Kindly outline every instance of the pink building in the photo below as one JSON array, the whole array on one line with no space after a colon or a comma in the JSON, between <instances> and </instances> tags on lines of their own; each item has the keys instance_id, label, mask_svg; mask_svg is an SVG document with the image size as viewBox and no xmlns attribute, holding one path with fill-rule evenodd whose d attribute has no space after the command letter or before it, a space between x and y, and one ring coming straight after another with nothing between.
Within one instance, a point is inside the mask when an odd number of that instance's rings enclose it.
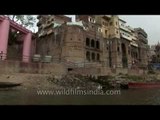
<instances>
[{"instance_id":1,"label":"pink building","mask_svg":"<svg viewBox=\"0 0 160 120\"><path fill-rule=\"evenodd\" d=\"M9 18L4 16L0 16L0 54L1 60L6 60L8 56L7 57L8 53L7 55L8 45L9 33L10 29L17 31L19 31L22 35L21 41L23 42L22 57L22 62L29 62L31 57L31 48L32 36L33 36L32 32L28 30L22 26L9 19Z\"/></svg>"}]
</instances>

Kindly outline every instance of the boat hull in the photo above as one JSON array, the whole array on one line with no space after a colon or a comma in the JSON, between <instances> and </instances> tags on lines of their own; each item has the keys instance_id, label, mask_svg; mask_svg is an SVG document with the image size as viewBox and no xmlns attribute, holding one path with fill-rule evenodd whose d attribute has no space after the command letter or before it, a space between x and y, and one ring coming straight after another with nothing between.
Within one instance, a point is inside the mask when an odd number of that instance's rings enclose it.
<instances>
[{"instance_id":1,"label":"boat hull","mask_svg":"<svg viewBox=\"0 0 160 120\"><path fill-rule=\"evenodd\" d=\"M7 88L19 86L21 85L21 83L17 83L5 82L0 82L0 88Z\"/></svg>"},{"instance_id":2,"label":"boat hull","mask_svg":"<svg viewBox=\"0 0 160 120\"><path fill-rule=\"evenodd\" d=\"M160 82L156 83L157 82L153 83L128 83L128 88L160 88Z\"/></svg>"}]
</instances>

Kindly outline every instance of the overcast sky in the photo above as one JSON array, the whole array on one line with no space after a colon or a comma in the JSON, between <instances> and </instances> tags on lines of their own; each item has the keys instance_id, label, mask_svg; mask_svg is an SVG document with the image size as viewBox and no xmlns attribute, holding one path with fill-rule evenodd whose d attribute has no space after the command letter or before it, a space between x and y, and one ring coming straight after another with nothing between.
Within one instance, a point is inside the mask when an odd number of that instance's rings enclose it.
<instances>
[{"instance_id":1,"label":"overcast sky","mask_svg":"<svg viewBox=\"0 0 160 120\"><path fill-rule=\"evenodd\" d=\"M159 40L160 42L160 15L119 15L119 17L126 21L129 26L130 24L130 26L135 28L136 27L140 27L142 28L147 32L148 36L148 41L150 45L153 45L158 43ZM75 16L71 15L66 15L72 17L74 22L75 19Z\"/></svg>"},{"instance_id":2,"label":"overcast sky","mask_svg":"<svg viewBox=\"0 0 160 120\"><path fill-rule=\"evenodd\" d=\"M133 27L140 27L142 28L147 32L148 36L148 41L150 45L157 44L158 42L159 40L160 42L160 15L122 15L124 16L120 16L120 18L124 19L128 24L129 25Z\"/></svg>"}]
</instances>

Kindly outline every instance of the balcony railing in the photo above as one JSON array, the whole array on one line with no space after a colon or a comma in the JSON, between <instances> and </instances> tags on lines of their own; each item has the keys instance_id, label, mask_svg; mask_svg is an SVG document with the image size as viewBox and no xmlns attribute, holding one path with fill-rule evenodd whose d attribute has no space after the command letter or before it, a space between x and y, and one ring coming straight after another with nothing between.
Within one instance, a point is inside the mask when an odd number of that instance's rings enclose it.
<instances>
[{"instance_id":1,"label":"balcony railing","mask_svg":"<svg viewBox=\"0 0 160 120\"><path fill-rule=\"evenodd\" d=\"M131 30L130 30L125 26L120 25L120 27L121 29L130 33L131 33Z\"/></svg>"},{"instance_id":2,"label":"balcony railing","mask_svg":"<svg viewBox=\"0 0 160 120\"><path fill-rule=\"evenodd\" d=\"M132 41L132 38L125 35L121 34L121 37L126 39L130 41Z\"/></svg>"},{"instance_id":3,"label":"balcony railing","mask_svg":"<svg viewBox=\"0 0 160 120\"><path fill-rule=\"evenodd\" d=\"M138 44L137 43L132 41L131 44L133 46L138 47Z\"/></svg>"},{"instance_id":4,"label":"balcony railing","mask_svg":"<svg viewBox=\"0 0 160 120\"><path fill-rule=\"evenodd\" d=\"M141 34L145 37L147 37L147 34L143 29L139 29L137 30L138 34Z\"/></svg>"},{"instance_id":5,"label":"balcony railing","mask_svg":"<svg viewBox=\"0 0 160 120\"><path fill-rule=\"evenodd\" d=\"M143 35L139 34L138 36L139 40L145 43L148 43L147 37L146 39Z\"/></svg>"}]
</instances>

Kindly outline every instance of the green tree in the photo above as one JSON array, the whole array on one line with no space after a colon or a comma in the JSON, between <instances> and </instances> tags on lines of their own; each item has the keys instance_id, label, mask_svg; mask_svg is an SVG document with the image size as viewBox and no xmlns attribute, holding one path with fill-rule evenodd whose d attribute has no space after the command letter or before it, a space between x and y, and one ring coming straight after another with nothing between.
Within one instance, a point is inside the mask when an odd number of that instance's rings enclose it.
<instances>
[{"instance_id":1,"label":"green tree","mask_svg":"<svg viewBox=\"0 0 160 120\"><path fill-rule=\"evenodd\" d=\"M37 21L36 16L37 15L5 15L7 16L12 20L16 22L17 23L18 23L27 28L34 31L35 29L36 19Z\"/></svg>"},{"instance_id":2,"label":"green tree","mask_svg":"<svg viewBox=\"0 0 160 120\"><path fill-rule=\"evenodd\" d=\"M19 24L20 24L33 32L35 31L36 19L36 15L5 15L7 16L12 20ZM9 36L9 40L8 44L11 45L16 43L17 42L17 38L19 35L20 34L16 31L12 32L14 31L11 31L11 28L9 33L10 35Z\"/></svg>"}]
</instances>

